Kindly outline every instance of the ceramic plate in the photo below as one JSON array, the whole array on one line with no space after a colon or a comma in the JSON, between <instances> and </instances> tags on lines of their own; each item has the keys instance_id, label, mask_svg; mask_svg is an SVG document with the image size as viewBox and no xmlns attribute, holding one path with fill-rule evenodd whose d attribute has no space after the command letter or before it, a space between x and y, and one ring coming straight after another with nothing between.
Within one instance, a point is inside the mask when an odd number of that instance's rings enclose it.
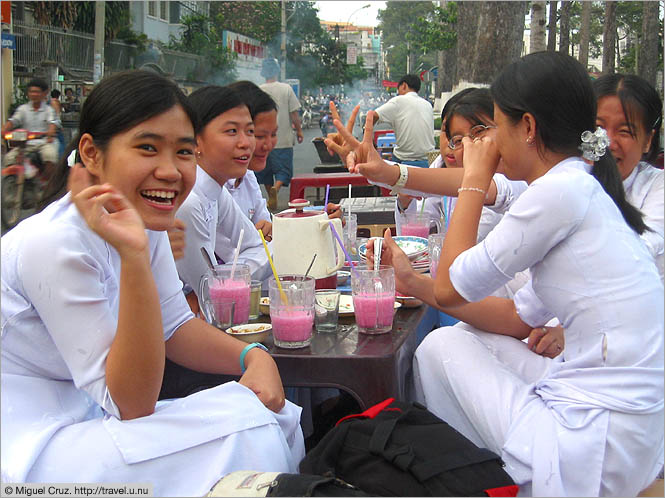
<instances>
[{"instance_id":1,"label":"ceramic plate","mask_svg":"<svg viewBox=\"0 0 665 498\"><path fill-rule=\"evenodd\" d=\"M261 342L266 340L269 332L272 328L271 324L261 323L253 323L251 324L247 324L239 325L226 329L226 333L231 335L241 340L249 343L256 342Z\"/></svg>"},{"instance_id":2,"label":"ceramic plate","mask_svg":"<svg viewBox=\"0 0 665 498\"><path fill-rule=\"evenodd\" d=\"M428 245L428 241L426 238L411 236L396 236L392 238L396 243L407 255L411 261L413 261L419 258L423 255L427 253ZM359 257L366 260L366 244L362 244L359 248Z\"/></svg>"},{"instance_id":3,"label":"ceramic plate","mask_svg":"<svg viewBox=\"0 0 665 498\"><path fill-rule=\"evenodd\" d=\"M339 316L348 316L354 314L353 300L351 295L342 294L340 297L339 312ZM394 304L395 310L402 306L397 300Z\"/></svg>"}]
</instances>

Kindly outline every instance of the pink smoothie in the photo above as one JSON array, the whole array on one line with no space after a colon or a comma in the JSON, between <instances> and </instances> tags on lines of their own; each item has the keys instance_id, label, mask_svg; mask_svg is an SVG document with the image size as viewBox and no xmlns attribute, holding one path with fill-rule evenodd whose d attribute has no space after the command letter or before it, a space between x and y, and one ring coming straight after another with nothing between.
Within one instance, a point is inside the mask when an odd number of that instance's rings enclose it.
<instances>
[{"instance_id":1,"label":"pink smoothie","mask_svg":"<svg viewBox=\"0 0 665 498\"><path fill-rule=\"evenodd\" d=\"M314 319L313 310L281 310L276 313L271 312L271 320L274 337L278 340L286 342L298 342L305 341L311 337Z\"/></svg>"},{"instance_id":2,"label":"pink smoothie","mask_svg":"<svg viewBox=\"0 0 665 498\"><path fill-rule=\"evenodd\" d=\"M355 316L358 327L370 329L377 328L392 327L393 316L394 312L394 303L395 299L393 293L383 293L377 297L373 294L363 294L353 295L353 303ZM378 305L378 319L377 316L377 303Z\"/></svg>"},{"instance_id":3,"label":"pink smoothie","mask_svg":"<svg viewBox=\"0 0 665 498\"><path fill-rule=\"evenodd\" d=\"M427 226L416 224L403 224L401 227L401 236L415 236L419 237L428 238L429 232L429 227Z\"/></svg>"},{"instance_id":4,"label":"pink smoothie","mask_svg":"<svg viewBox=\"0 0 665 498\"><path fill-rule=\"evenodd\" d=\"M225 280L222 286L222 282L215 282L215 286L211 286L209 290L211 300L220 299L228 299L235 301L233 324L243 324L249 322L250 294L250 286L245 280Z\"/></svg>"}]
</instances>

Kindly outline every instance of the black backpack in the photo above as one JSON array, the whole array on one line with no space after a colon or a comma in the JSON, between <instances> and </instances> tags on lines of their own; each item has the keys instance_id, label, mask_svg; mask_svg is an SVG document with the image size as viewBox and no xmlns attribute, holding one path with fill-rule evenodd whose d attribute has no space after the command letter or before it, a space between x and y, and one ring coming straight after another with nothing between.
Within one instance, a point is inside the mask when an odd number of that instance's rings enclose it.
<instances>
[{"instance_id":1,"label":"black backpack","mask_svg":"<svg viewBox=\"0 0 665 498\"><path fill-rule=\"evenodd\" d=\"M480 448L418 403L409 404L389 398L360 414L343 417L305 457L300 464L300 473L332 475L370 494L381 496L516 496L518 487L504 469L500 457L487 449Z\"/></svg>"}]
</instances>

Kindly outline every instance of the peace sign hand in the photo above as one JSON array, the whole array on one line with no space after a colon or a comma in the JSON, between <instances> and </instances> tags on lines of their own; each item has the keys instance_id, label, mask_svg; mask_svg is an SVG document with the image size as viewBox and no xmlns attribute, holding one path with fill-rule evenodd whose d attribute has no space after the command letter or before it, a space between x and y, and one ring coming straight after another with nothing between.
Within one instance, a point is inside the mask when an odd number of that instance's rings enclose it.
<instances>
[{"instance_id":1,"label":"peace sign hand","mask_svg":"<svg viewBox=\"0 0 665 498\"><path fill-rule=\"evenodd\" d=\"M381 157L374 147L373 140L374 111L369 111L367 115L365 128L362 142L359 142L348 130L344 128L339 120L334 120L333 122L344 140L342 147L328 138L325 142L328 148L338 153L351 173L359 173L372 181L391 185L395 183L394 171Z\"/></svg>"},{"instance_id":2,"label":"peace sign hand","mask_svg":"<svg viewBox=\"0 0 665 498\"><path fill-rule=\"evenodd\" d=\"M114 247L122 257L126 255L147 254L148 239L142 219L138 213L125 196L118 191L111 184L94 185L90 173L78 162L71 170L68 182L68 189L71 193L71 197L79 212L91 229L103 239Z\"/></svg>"}]
</instances>

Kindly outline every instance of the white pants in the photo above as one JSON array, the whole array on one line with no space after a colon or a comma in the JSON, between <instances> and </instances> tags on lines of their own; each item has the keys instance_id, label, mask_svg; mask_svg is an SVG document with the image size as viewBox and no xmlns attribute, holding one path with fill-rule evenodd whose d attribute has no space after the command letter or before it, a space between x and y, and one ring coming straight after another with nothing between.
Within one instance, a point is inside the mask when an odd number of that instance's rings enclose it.
<instances>
[{"instance_id":1,"label":"white pants","mask_svg":"<svg viewBox=\"0 0 665 498\"><path fill-rule=\"evenodd\" d=\"M534 391L534 384L546 375L553 361L530 351L525 343L510 337L480 331L460 321L456 326L438 329L427 336L416 351L414 362L416 399L477 445L491 450L504 458L506 470L520 486L520 496L541 495L566 495L634 496L652 482L663 464L663 414L640 415L606 411L605 426L598 420L582 431L572 431L559 424L546 404ZM586 473L590 461L598 461L600 472L592 476ZM591 446L583 444L589 432L597 436ZM548 483L551 471L555 477Z\"/></svg>"},{"instance_id":2,"label":"white pants","mask_svg":"<svg viewBox=\"0 0 665 498\"><path fill-rule=\"evenodd\" d=\"M514 407L521 406L531 390L531 384L546 374L551 359L531 352L525 343L511 337L481 331L463 322L452 327L444 327L431 332L424 340L415 352L414 369L416 399L476 444L500 454L509 427L514 414Z\"/></svg>"},{"instance_id":3,"label":"white pants","mask_svg":"<svg viewBox=\"0 0 665 498\"><path fill-rule=\"evenodd\" d=\"M304 457L304 443L299 424L300 408L287 401L285 407L268 423L252 424L253 419L266 418L252 398L244 407L236 402L244 397L235 389L234 407L226 408L219 398L228 394L228 385L222 385L175 400L160 403L155 413L149 416L115 424L128 433L122 435L130 444L135 443L137 452L147 453L134 463L127 463L127 455L134 450L124 445L125 453L120 453L118 440L103 426L104 420L99 418L61 428L50 440L32 467L27 477L27 482L116 483L151 483L155 496L204 496L221 477L236 470L249 470L297 473L300 460ZM232 432L222 437L201 441L194 436L178 451L164 450L169 440L186 439L188 434L207 424L223 426L232 411L234 417L246 418L246 429ZM150 458L151 450L155 456Z\"/></svg>"}]
</instances>

